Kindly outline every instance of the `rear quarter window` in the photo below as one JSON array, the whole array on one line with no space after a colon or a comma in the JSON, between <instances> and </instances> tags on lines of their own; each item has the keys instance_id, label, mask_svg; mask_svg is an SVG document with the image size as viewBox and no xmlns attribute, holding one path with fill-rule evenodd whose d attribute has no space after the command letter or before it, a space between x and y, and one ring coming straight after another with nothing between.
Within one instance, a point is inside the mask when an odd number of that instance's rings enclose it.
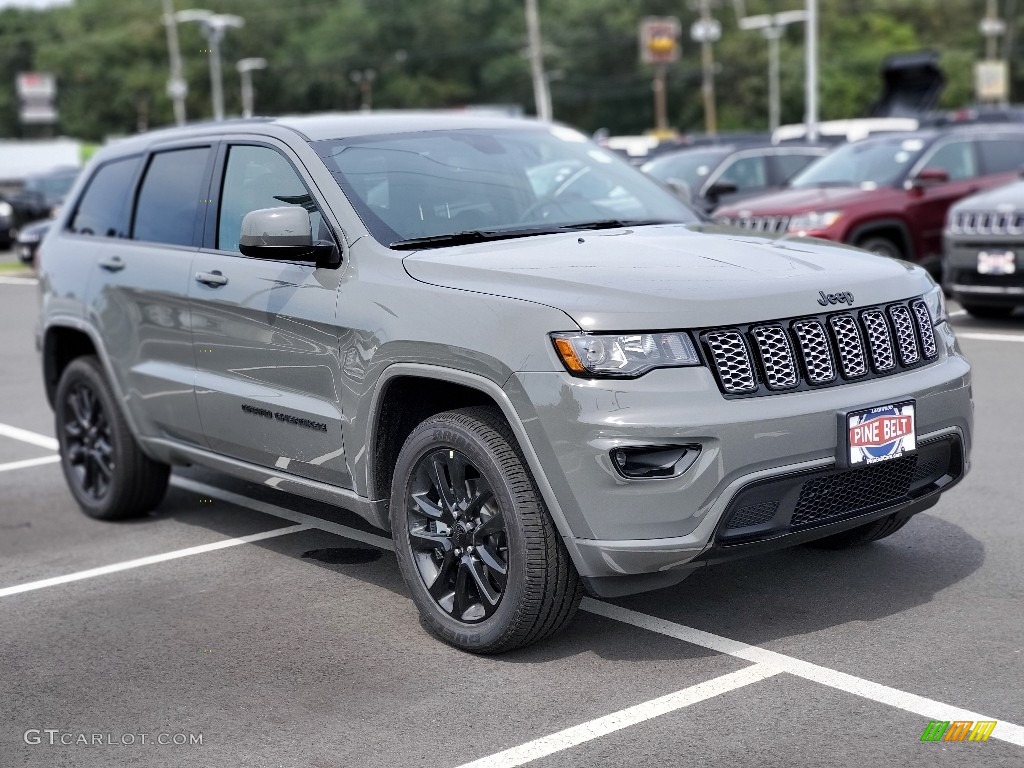
<instances>
[{"instance_id":1,"label":"rear quarter window","mask_svg":"<svg viewBox=\"0 0 1024 768\"><path fill-rule=\"evenodd\" d=\"M69 225L69 230L77 234L107 237L126 237L128 228L128 200L141 160L141 155L104 163L96 169L86 187Z\"/></svg>"}]
</instances>

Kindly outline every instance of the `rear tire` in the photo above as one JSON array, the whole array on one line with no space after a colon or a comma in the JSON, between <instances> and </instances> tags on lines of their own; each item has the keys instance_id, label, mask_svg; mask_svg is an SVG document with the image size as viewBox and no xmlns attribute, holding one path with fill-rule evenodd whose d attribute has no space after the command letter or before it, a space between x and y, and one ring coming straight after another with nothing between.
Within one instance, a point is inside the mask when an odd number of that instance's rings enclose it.
<instances>
[{"instance_id":1,"label":"rear tire","mask_svg":"<svg viewBox=\"0 0 1024 768\"><path fill-rule=\"evenodd\" d=\"M62 373L54 400L55 424L64 475L74 498L87 516L102 520L119 520L144 515L159 504L166 491L170 469L168 465L154 461L141 452L114 397L99 360L93 356L83 356L72 361Z\"/></svg>"},{"instance_id":2,"label":"rear tire","mask_svg":"<svg viewBox=\"0 0 1024 768\"><path fill-rule=\"evenodd\" d=\"M965 311L973 317L980 319L1006 319L1012 314L1015 308L1015 306L962 304Z\"/></svg>"},{"instance_id":3,"label":"rear tire","mask_svg":"<svg viewBox=\"0 0 1024 768\"><path fill-rule=\"evenodd\" d=\"M391 520L399 566L426 628L438 638L467 652L493 654L519 648L551 636L572 619L583 595L580 579L528 470L509 427L495 408L473 407L440 413L424 421L409 435L397 459L392 487Z\"/></svg>"},{"instance_id":4,"label":"rear tire","mask_svg":"<svg viewBox=\"0 0 1024 768\"><path fill-rule=\"evenodd\" d=\"M861 546L883 539L894 534L906 525L913 515L898 512L870 523L846 531L809 542L807 546L824 549L838 550Z\"/></svg>"}]
</instances>

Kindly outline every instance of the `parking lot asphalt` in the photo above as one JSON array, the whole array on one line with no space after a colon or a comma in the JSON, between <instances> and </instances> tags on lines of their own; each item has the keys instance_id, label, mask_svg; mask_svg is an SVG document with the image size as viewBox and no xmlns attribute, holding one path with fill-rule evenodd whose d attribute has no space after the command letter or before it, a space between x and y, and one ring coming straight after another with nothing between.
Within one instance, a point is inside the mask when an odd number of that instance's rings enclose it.
<instances>
[{"instance_id":1,"label":"parking lot asphalt","mask_svg":"<svg viewBox=\"0 0 1024 768\"><path fill-rule=\"evenodd\" d=\"M478 658L441 645L420 626L384 534L342 511L199 469L177 470L164 504L146 520L115 524L93 521L78 512L54 460L52 415L45 400L33 336L38 292L30 281L0 281L0 766L510 766L841 766L1024 765L1024 481L1017 448L1024 423L1019 397L1024 376L1024 313L1002 322L978 322L960 313L952 318L975 370L976 434L971 474L938 504L888 540L845 553L798 548L702 569L677 587L611 602L586 601L574 624L549 642L498 657ZM999 720L987 742L920 742L929 720Z\"/></svg>"}]
</instances>

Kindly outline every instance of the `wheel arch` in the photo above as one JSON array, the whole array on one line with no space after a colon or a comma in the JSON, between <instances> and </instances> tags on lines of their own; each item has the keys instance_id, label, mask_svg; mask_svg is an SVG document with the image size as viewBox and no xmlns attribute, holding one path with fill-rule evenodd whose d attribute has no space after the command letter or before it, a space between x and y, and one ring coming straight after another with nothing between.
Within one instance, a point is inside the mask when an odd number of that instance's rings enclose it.
<instances>
[{"instance_id":1,"label":"wheel arch","mask_svg":"<svg viewBox=\"0 0 1024 768\"><path fill-rule=\"evenodd\" d=\"M911 261L916 261L914 241L905 222L897 218L886 218L884 219L874 219L858 225L852 229L847 237L846 242L855 245L870 237L884 237L892 241L901 251L904 258Z\"/></svg>"},{"instance_id":2,"label":"wheel arch","mask_svg":"<svg viewBox=\"0 0 1024 768\"><path fill-rule=\"evenodd\" d=\"M76 320L66 319L48 324L43 333L41 350L45 393L50 406L53 407L57 388L61 375L68 365L76 358L87 355L96 355L100 360L110 380L109 369L102 350L102 344L89 326Z\"/></svg>"},{"instance_id":3,"label":"wheel arch","mask_svg":"<svg viewBox=\"0 0 1024 768\"><path fill-rule=\"evenodd\" d=\"M565 541L575 563L577 559L570 528L517 411L506 393L499 384L480 375L443 367L417 363L394 363L385 370L378 380L371 401L367 425L366 456L366 479L368 495L377 502L383 524L390 520L390 489L396 458L411 430L426 418L439 412L472 405L489 405L497 407L513 432L521 452L559 533ZM416 395L427 394L415 408L397 407L403 388L420 387Z\"/></svg>"}]
</instances>

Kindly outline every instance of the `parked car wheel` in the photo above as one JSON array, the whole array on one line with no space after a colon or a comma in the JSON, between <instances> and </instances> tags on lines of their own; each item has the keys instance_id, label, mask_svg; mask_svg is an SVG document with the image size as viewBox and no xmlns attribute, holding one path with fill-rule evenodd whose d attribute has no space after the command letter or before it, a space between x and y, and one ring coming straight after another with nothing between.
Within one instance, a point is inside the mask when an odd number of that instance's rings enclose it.
<instances>
[{"instance_id":1,"label":"parked car wheel","mask_svg":"<svg viewBox=\"0 0 1024 768\"><path fill-rule=\"evenodd\" d=\"M963 304L964 310L972 316L981 319L1004 319L1009 317L1014 312L1015 306L989 305Z\"/></svg>"},{"instance_id":2,"label":"parked car wheel","mask_svg":"<svg viewBox=\"0 0 1024 768\"><path fill-rule=\"evenodd\" d=\"M463 650L484 654L500 653L527 645L552 635L572 618L582 597L582 584L505 421L494 408L474 407L439 413L420 424L407 439L396 462L391 501L392 529L401 570L426 627L439 638Z\"/></svg>"},{"instance_id":3,"label":"parked car wheel","mask_svg":"<svg viewBox=\"0 0 1024 768\"><path fill-rule=\"evenodd\" d=\"M912 515L904 513L896 513L864 525L836 534L809 542L807 546L824 549L839 550L865 545L885 538L894 534L906 525L910 520Z\"/></svg>"},{"instance_id":4,"label":"parked car wheel","mask_svg":"<svg viewBox=\"0 0 1024 768\"><path fill-rule=\"evenodd\" d=\"M868 237L863 239L857 243L858 247L876 254L898 259L904 258L903 253L893 241L887 238L878 236L879 237Z\"/></svg>"},{"instance_id":5,"label":"parked car wheel","mask_svg":"<svg viewBox=\"0 0 1024 768\"><path fill-rule=\"evenodd\" d=\"M83 356L72 361L63 372L58 385L54 406L62 468L71 492L84 512L91 517L103 520L115 520L143 515L158 504L166 491L170 466L152 460L139 449L120 410L98 359L93 356Z\"/></svg>"}]
</instances>

